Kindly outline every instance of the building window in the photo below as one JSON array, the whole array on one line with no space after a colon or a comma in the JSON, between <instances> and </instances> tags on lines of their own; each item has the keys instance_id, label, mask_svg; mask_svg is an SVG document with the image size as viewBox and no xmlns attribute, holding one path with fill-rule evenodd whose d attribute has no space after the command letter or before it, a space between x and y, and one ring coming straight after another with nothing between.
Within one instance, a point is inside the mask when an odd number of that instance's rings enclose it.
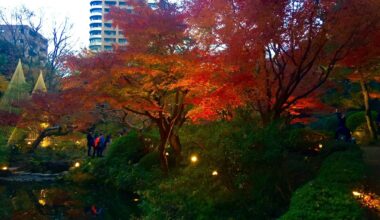
<instances>
[{"instance_id":1,"label":"building window","mask_svg":"<svg viewBox=\"0 0 380 220\"><path fill-rule=\"evenodd\" d=\"M94 39L90 39L90 43L101 43L101 38L92 38Z\"/></svg>"},{"instance_id":2,"label":"building window","mask_svg":"<svg viewBox=\"0 0 380 220\"><path fill-rule=\"evenodd\" d=\"M100 1L94 1L90 3L91 6L102 5L102 2Z\"/></svg>"},{"instance_id":3,"label":"building window","mask_svg":"<svg viewBox=\"0 0 380 220\"><path fill-rule=\"evenodd\" d=\"M97 31L90 31L90 36L97 35L101 35L101 31L99 30L95 30Z\"/></svg>"},{"instance_id":4,"label":"building window","mask_svg":"<svg viewBox=\"0 0 380 220\"><path fill-rule=\"evenodd\" d=\"M110 6L115 6L116 5L116 1L105 1L105 5Z\"/></svg>"},{"instance_id":5,"label":"building window","mask_svg":"<svg viewBox=\"0 0 380 220\"><path fill-rule=\"evenodd\" d=\"M105 12L107 13L111 11L110 10L109 8L105 8Z\"/></svg>"},{"instance_id":6,"label":"building window","mask_svg":"<svg viewBox=\"0 0 380 220\"><path fill-rule=\"evenodd\" d=\"M105 38L104 41L108 43L115 43L116 41L116 39L114 38Z\"/></svg>"},{"instance_id":7,"label":"building window","mask_svg":"<svg viewBox=\"0 0 380 220\"><path fill-rule=\"evenodd\" d=\"M127 40L125 39L120 39L117 41L121 44L126 44L127 42Z\"/></svg>"},{"instance_id":8,"label":"building window","mask_svg":"<svg viewBox=\"0 0 380 220\"><path fill-rule=\"evenodd\" d=\"M92 9L91 8L90 13L102 13L102 9L100 8L94 8L96 9Z\"/></svg>"},{"instance_id":9,"label":"building window","mask_svg":"<svg viewBox=\"0 0 380 220\"><path fill-rule=\"evenodd\" d=\"M121 6L123 6L127 5L125 1L123 1L119 2L120 7Z\"/></svg>"},{"instance_id":10,"label":"building window","mask_svg":"<svg viewBox=\"0 0 380 220\"><path fill-rule=\"evenodd\" d=\"M90 23L90 28L102 27L102 24L100 23L92 23L91 25Z\"/></svg>"},{"instance_id":11,"label":"building window","mask_svg":"<svg viewBox=\"0 0 380 220\"><path fill-rule=\"evenodd\" d=\"M112 51L113 49L113 47L111 46L106 46L103 48L107 51Z\"/></svg>"},{"instance_id":12,"label":"building window","mask_svg":"<svg viewBox=\"0 0 380 220\"><path fill-rule=\"evenodd\" d=\"M101 50L101 46L99 45L93 45L89 47L90 49L94 51L98 51Z\"/></svg>"},{"instance_id":13,"label":"building window","mask_svg":"<svg viewBox=\"0 0 380 220\"><path fill-rule=\"evenodd\" d=\"M111 36L115 36L116 35L116 31L104 31L105 35Z\"/></svg>"},{"instance_id":14,"label":"building window","mask_svg":"<svg viewBox=\"0 0 380 220\"><path fill-rule=\"evenodd\" d=\"M112 28L112 23L104 23L104 26L107 28Z\"/></svg>"},{"instance_id":15,"label":"building window","mask_svg":"<svg viewBox=\"0 0 380 220\"><path fill-rule=\"evenodd\" d=\"M98 15L94 15L96 16L91 16L90 19L91 21L98 20L102 20L102 16Z\"/></svg>"}]
</instances>

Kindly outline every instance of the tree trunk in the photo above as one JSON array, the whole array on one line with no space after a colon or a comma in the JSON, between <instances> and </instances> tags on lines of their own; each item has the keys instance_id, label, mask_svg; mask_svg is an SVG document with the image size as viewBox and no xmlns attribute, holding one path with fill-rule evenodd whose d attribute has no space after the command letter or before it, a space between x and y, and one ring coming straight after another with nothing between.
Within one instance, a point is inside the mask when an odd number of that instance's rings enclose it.
<instances>
[{"instance_id":1,"label":"tree trunk","mask_svg":"<svg viewBox=\"0 0 380 220\"><path fill-rule=\"evenodd\" d=\"M40 144L46 136L45 132L43 132L45 131L41 132L38 136L36 140L34 140L31 147L32 147L30 151L33 152L37 149Z\"/></svg>"},{"instance_id":2,"label":"tree trunk","mask_svg":"<svg viewBox=\"0 0 380 220\"><path fill-rule=\"evenodd\" d=\"M369 98L370 100L367 84L363 81L365 80L361 79L360 82L363 98L365 109L365 116L367 124L368 130L369 128L370 135L373 140L377 140L376 128L375 127L372 117L371 110L369 102Z\"/></svg>"},{"instance_id":3,"label":"tree trunk","mask_svg":"<svg viewBox=\"0 0 380 220\"><path fill-rule=\"evenodd\" d=\"M38 147L43 140L44 138L52 136L63 136L68 134L72 132L74 128L75 127L65 128L67 129L62 129L62 127L58 126L54 126L56 127L51 127L47 128L41 132L37 138L32 144L32 146L30 150L30 153L33 153Z\"/></svg>"},{"instance_id":4,"label":"tree trunk","mask_svg":"<svg viewBox=\"0 0 380 220\"><path fill-rule=\"evenodd\" d=\"M175 134L172 134L169 139L170 145L172 147L173 147L175 154L176 157L175 158L176 160L175 161L177 165L182 161L182 157L181 153L182 147L180 141L179 136Z\"/></svg>"},{"instance_id":5,"label":"tree trunk","mask_svg":"<svg viewBox=\"0 0 380 220\"><path fill-rule=\"evenodd\" d=\"M166 155L165 148L169 137L168 136L168 132L166 131L165 130L164 126L160 123L158 123L158 126L160 134L160 142L159 149L158 147L159 152L161 167L162 171L167 175L169 170L167 157Z\"/></svg>"}]
</instances>

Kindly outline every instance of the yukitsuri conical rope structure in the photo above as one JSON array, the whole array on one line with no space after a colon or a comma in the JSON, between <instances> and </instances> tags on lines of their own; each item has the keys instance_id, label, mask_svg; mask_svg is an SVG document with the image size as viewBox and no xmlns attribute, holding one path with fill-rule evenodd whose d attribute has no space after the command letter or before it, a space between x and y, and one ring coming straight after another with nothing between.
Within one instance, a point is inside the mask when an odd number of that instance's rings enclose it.
<instances>
[{"instance_id":1,"label":"yukitsuri conical rope structure","mask_svg":"<svg viewBox=\"0 0 380 220\"><path fill-rule=\"evenodd\" d=\"M17 103L30 97L29 92L30 92L29 87L26 81L22 66L21 60L19 60L18 64L10 82L6 91L0 103L0 109L6 111L10 113L21 113L18 109L12 106L12 103ZM27 135L24 130L21 129L16 126L13 130L8 140L8 144L14 144L24 139L25 136ZM32 92L32 94L39 92L47 92L47 88L44 81L43 75L41 71ZM33 133L28 135L29 137L34 136Z\"/></svg>"},{"instance_id":2,"label":"yukitsuri conical rope structure","mask_svg":"<svg viewBox=\"0 0 380 220\"><path fill-rule=\"evenodd\" d=\"M0 102L0 109L4 111L8 111L10 113L17 113L17 108L13 107L12 103L13 104L17 104L21 101L29 97L28 85L26 82L25 77L22 66L21 60L19 60L18 64L9 84Z\"/></svg>"},{"instance_id":3,"label":"yukitsuri conical rope structure","mask_svg":"<svg viewBox=\"0 0 380 220\"><path fill-rule=\"evenodd\" d=\"M36 93L37 92L45 92L43 93L47 92L47 88L45 84L42 71L40 71L40 73L36 83L32 92L32 94Z\"/></svg>"}]
</instances>

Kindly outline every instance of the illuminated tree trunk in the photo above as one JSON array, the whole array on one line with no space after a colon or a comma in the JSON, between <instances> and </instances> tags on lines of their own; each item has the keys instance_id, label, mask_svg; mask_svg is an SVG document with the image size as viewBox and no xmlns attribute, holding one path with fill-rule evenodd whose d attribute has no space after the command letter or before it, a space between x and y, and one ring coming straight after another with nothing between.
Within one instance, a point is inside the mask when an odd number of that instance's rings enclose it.
<instances>
[{"instance_id":1,"label":"illuminated tree trunk","mask_svg":"<svg viewBox=\"0 0 380 220\"><path fill-rule=\"evenodd\" d=\"M173 118L174 121L170 121L170 123L167 123L167 119L162 118L164 119L156 120L156 122L157 122L160 134L160 139L159 152L162 170L166 173L168 173L169 168L168 166L168 162L166 152L166 146L169 144L173 149L175 154L175 158L176 164L179 164L182 158L181 153L182 148L179 137L178 135L174 133L174 128L176 124L176 122Z\"/></svg>"},{"instance_id":2,"label":"illuminated tree trunk","mask_svg":"<svg viewBox=\"0 0 380 220\"><path fill-rule=\"evenodd\" d=\"M180 141L179 136L175 134L171 135L170 139L169 139L171 147L173 147L173 149L175 153L176 158L176 162L177 164L182 160L182 156L181 153L182 147Z\"/></svg>"},{"instance_id":3,"label":"illuminated tree trunk","mask_svg":"<svg viewBox=\"0 0 380 220\"><path fill-rule=\"evenodd\" d=\"M37 149L40 144L44 139L44 138L52 136L63 136L68 134L72 132L74 128L70 128L64 129L63 128L59 126L54 126L56 127L50 127L45 129L39 134L37 138L32 144L30 151L30 153L32 153Z\"/></svg>"},{"instance_id":4,"label":"illuminated tree trunk","mask_svg":"<svg viewBox=\"0 0 380 220\"><path fill-rule=\"evenodd\" d=\"M365 109L365 116L367 124L368 130L369 128L370 135L373 140L377 140L377 136L375 126L372 117L371 110L369 102L370 99L368 89L367 84L365 83L363 78L361 78L360 83L363 96L363 98Z\"/></svg>"},{"instance_id":5,"label":"illuminated tree trunk","mask_svg":"<svg viewBox=\"0 0 380 220\"><path fill-rule=\"evenodd\" d=\"M159 123L158 128L159 126L160 138L160 144L158 149L160 158L161 167L164 173L167 174L169 169L168 165L168 161L166 155L165 149L169 138L168 133L165 128L165 126L161 123Z\"/></svg>"}]
</instances>

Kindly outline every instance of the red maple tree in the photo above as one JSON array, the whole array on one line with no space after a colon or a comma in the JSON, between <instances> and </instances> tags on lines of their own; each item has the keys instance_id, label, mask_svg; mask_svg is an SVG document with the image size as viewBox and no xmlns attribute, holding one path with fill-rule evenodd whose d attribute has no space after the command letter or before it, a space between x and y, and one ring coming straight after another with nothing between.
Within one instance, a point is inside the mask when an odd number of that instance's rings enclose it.
<instances>
[{"instance_id":1,"label":"red maple tree","mask_svg":"<svg viewBox=\"0 0 380 220\"><path fill-rule=\"evenodd\" d=\"M67 78L64 87L65 93L73 98L77 97L83 104L83 108L92 109L100 103L105 103L116 111L127 112L142 116L152 121L158 128L161 140L158 148L163 168L167 171L168 167L165 149L169 144L174 150L178 162L181 158L181 145L178 131L188 118L192 115L191 111L196 111L193 107L199 97L204 96L211 90L216 88L209 83L211 74L215 68L203 61L193 48L192 42L188 37L186 32L187 26L184 19L184 14L179 11L175 5L162 1L157 9L153 9L141 1L130 1L129 4L133 6L133 14L118 8L112 8L109 17L113 23L123 30L128 41L127 47L115 47L114 52L105 52L94 54L85 54L80 57L71 57L67 58L67 64L75 74Z\"/></svg>"},{"instance_id":2,"label":"red maple tree","mask_svg":"<svg viewBox=\"0 0 380 220\"><path fill-rule=\"evenodd\" d=\"M281 117L303 99L308 98L323 85L332 73L337 63L351 53L353 48L358 47L357 44L369 38L379 21L379 15L380 2L373 0L360 1L350 0L343 1L331 0L322 1L308 0L265 0L254 0L250 1L242 0L197 0L188 2L188 15L191 26L192 37L197 40L199 48L211 56L219 56L221 61L219 65L229 66L229 76L226 81L229 86L223 87L238 93L245 104L251 107L261 115L264 124L268 123Z\"/></svg>"}]
</instances>

